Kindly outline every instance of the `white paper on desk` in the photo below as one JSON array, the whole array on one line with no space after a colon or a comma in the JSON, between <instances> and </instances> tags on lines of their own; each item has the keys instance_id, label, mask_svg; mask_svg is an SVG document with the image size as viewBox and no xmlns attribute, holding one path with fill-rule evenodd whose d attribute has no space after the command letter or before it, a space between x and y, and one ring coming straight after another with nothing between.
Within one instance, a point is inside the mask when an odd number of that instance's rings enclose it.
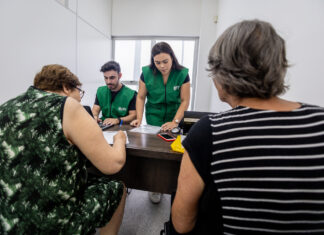
<instances>
[{"instance_id":1,"label":"white paper on desk","mask_svg":"<svg viewBox=\"0 0 324 235\"><path fill-rule=\"evenodd\" d=\"M185 135L184 135L180 135L181 137L181 144L182 142L186 137Z\"/></svg>"},{"instance_id":2,"label":"white paper on desk","mask_svg":"<svg viewBox=\"0 0 324 235\"><path fill-rule=\"evenodd\" d=\"M156 134L160 131L161 127L157 126L147 125L140 125L142 126L129 130L132 132L136 132L148 134Z\"/></svg>"},{"instance_id":3,"label":"white paper on desk","mask_svg":"<svg viewBox=\"0 0 324 235\"><path fill-rule=\"evenodd\" d=\"M105 131L104 132L103 131L104 137L109 144L113 144L114 140L113 142L113 137L116 133L117 134L118 131ZM127 133L126 131L122 131L125 133L126 137L126 144L129 144Z\"/></svg>"}]
</instances>

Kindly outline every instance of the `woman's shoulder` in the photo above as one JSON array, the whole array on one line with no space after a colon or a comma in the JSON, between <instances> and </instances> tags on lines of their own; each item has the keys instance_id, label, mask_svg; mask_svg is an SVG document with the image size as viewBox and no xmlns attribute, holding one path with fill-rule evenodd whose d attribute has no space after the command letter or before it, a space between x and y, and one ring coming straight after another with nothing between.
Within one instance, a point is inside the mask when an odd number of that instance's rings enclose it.
<instances>
[{"instance_id":1,"label":"woman's shoulder","mask_svg":"<svg viewBox=\"0 0 324 235\"><path fill-rule=\"evenodd\" d=\"M187 73L189 72L189 69L183 66L182 65L181 71L183 71Z\"/></svg>"},{"instance_id":2,"label":"woman's shoulder","mask_svg":"<svg viewBox=\"0 0 324 235\"><path fill-rule=\"evenodd\" d=\"M153 70L151 69L150 65L145 65L147 66L143 66L142 69L142 73L146 73Z\"/></svg>"},{"instance_id":3,"label":"woman's shoulder","mask_svg":"<svg viewBox=\"0 0 324 235\"><path fill-rule=\"evenodd\" d=\"M189 132L188 135L195 136L199 136L199 139L203 137L205 135L209 133L210 133L211 125L210 115L205 115L207 116L204 116L191 127Z\"/></svg>"},{"instance_id":4,"label":"woman's shoulder","mask_svg":"<svg viewBox=\"0 0 324 235\"><path fill-rule=\"evenodd\" d=\"M143 66L142 68L142 72L141 76L143 76L143 82L145 77L145 79L146 79L150 77L154 76L153 70L152 69L150 65L146 65L148 66Z\"/></svg>"},{"instance_id":5,"label":"woman's shoulder","mask_svg":"<svg viewBox=\"0 0 324 235\"><path fill-rule=\"evenodd\" d=\"M78 102L78 101L71 97L66 97L65 106L67 108L64 108L72 112L73 112L77 109L80 109L84 107Z\"/></svg>"}]
</instances>

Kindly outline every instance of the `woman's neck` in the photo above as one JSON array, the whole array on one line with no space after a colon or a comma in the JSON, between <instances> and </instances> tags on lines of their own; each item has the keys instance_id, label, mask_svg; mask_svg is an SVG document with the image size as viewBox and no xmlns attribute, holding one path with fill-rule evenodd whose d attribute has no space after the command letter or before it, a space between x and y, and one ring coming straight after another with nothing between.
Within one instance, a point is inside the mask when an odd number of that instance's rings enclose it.
<instances>
[{"instance_id":1,"label":"woman's neck","mask_svg":"<svg viewBox=\"0 0 324 235\"><path fill-rule=\"evenodd\" d=\"M67 95L64 91L57 91L43 90L50 93L53 93L64 96L68 96Z\"/></svg>"},{"instance_id":2,"label":"woman's neck","mask_svg":"<svg viewBox=\"0 0 324 235\"><path fill-rule=\"evenodd\" d=\"M297 102L294 102L282 99L278 97L272 97L268 99L254 98L236 98L232 97L228 103L230 104L232 108L234 108L238 106L243 106L252 108L257 109L266 110L285 111L289 111L300 108L301 104Z\"/></svg>"}]
</instances>

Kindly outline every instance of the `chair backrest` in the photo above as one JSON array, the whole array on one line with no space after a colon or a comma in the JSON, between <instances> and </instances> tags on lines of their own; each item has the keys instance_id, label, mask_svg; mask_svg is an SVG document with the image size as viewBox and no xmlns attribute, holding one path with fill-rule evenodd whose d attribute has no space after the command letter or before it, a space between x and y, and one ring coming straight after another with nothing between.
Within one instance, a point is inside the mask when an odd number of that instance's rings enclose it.
<instances>
[{"instance_id":1,"label":"chair backrest","mask_svg":"<svg viewBox=\"0 0 324 235\"><path fill-rule=\"evenodd\" d=\"M83 106L88 113L94 118L92 111L90 107L91 106Z\"/></svg>"},{"instance_id":2,"label":"chair backrest","mask_svg":"<svg viewBox=\"0 0 324 235\"><path fill-rule=\"evenodd\" d=\"M190 111L186 111L184 112L184 116L183 118L179 124L179 127L183 129L183 134L187 134L192 126L204 116L208 115L209 114L213 114L215 113L208 112Z\"/></svg>"}]
</instances>

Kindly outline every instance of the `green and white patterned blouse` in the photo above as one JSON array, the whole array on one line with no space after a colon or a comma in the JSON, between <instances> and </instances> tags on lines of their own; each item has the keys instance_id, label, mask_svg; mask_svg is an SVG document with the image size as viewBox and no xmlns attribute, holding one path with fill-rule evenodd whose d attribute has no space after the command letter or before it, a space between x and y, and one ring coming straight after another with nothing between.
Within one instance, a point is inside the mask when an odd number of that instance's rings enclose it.
<instances>
[{"instance_id":1,"label":"green and white patterned blouse","mask_svg":"<svg viewBox=\"0 0 324 235\"><path fill-rule=\"evenodd\" d=\"M0 105L0 234L87 234L95 228L104 226L110 219L117 207L122 195L123 187L120 182L110 181L106 178L98 178L88 177L86 167L86 159L75 145L70 145L63 133L62 124L63 110L66 97L40 90L32 86L25 93Z\"/></svg>"}]
</instances>

